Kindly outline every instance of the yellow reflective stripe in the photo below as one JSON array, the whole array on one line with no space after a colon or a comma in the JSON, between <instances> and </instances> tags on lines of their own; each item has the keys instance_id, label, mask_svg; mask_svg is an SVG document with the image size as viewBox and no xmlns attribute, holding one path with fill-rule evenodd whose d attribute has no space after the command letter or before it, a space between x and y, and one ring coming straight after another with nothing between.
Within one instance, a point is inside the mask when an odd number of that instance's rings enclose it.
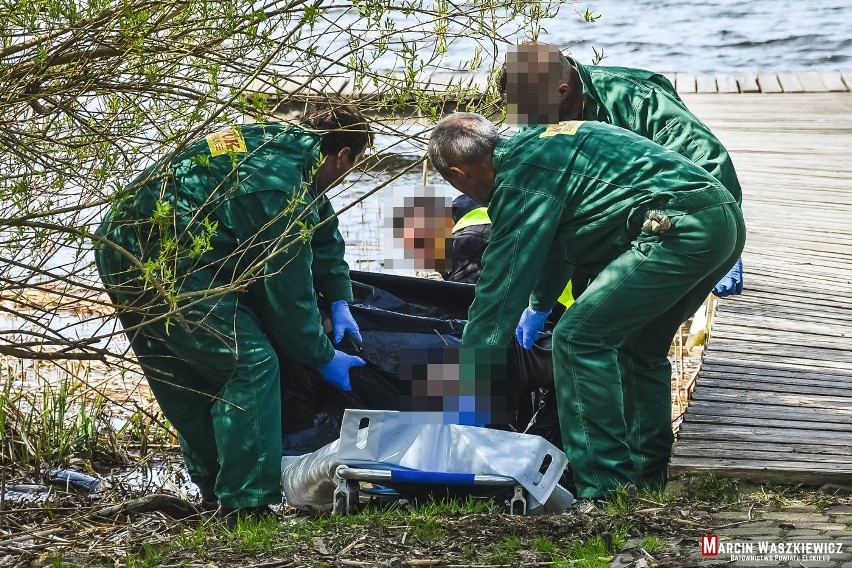
<instances>
[{"instance_id":1,"label":"yellow reflective stripe","mask_svg":"<svg viewBox=\"0 0 852 568\"><path fill-rule=\"evenodd\" d=\"M574 302L574 298L572 292L572 284L570 280L569 281L565 288L560 296L557 301L568 309Z\"/></svg>"},{"instance_id":2,"label":"yellow reflective stripe","mask_svg":"<svg viewBox=\"0 0 852 568\"><path fill-rule=\"evenodd\" d=\"M488 216L486 207L480 207L470 211L461 218L453 227L452 232L454 233L463 229L469 226L487 224L491 223L489 216Z\"/></svg>"}]
</instances>

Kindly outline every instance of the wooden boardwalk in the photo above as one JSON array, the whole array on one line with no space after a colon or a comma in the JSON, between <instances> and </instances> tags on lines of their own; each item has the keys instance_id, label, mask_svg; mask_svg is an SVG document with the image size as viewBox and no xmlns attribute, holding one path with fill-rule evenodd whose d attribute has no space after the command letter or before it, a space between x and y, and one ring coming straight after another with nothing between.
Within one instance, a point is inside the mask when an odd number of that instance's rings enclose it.
<instances>
[{"instance_id":1,"label":"wooden boardwalk","mask_svg":"<svg viewBox=\"0 0 852 568\"><path fill-rule=\"evenodd\" d=\"M838 483L852 486L852 93L783 95L742 94L736 97L696 94L683 96L686 103L711 127L730 150L744 189L744 209L749 232L744 256L746 292L741 296L720 301L704 363L674 449L672 474L701 471L773 481L813 484Z\"/></svg>"},{"instance_id":2,"label":"wooden boardwalk","mask_svg":"<svg viewBox=\"0 0 852 568\"><path fill-rule=\"evenodd\" d=\"M738 93L751 94L848 92L852 91L852 69L831 71L767 72L746 71L735 73L700 74L682 73L663 73L681 94L704 93L718 93L727 94ZM312 77L292 75L278 85L278 91L320 98L369 99L384 89L389 89L394 82L402 86L405 82L402 74L385 80L378 86L367 80L363 86L356 88L351 77L342 76ZM418 78L416 85L425 91L436 93L446 93L451 100L454 90L460 86L466 89L472 87L476 93L484 93L487 86L487 76L482 74L435 73ZM265 82L259 81L253 90L265 92L273 92Z\"/></svg>"},{"instance_id":3,"label":"wooden boardwalk","mask_svg":"<svg viewBox=\"0 0 852 568\"><path fill-rule=\"evenodd\" d=\"M800 93L845 92L852 90L852 70L838 71L767 72L745 71L734 74L726 73L708 74L664 73L681 94L702 93Z\"/></svg>"}]
</instances>

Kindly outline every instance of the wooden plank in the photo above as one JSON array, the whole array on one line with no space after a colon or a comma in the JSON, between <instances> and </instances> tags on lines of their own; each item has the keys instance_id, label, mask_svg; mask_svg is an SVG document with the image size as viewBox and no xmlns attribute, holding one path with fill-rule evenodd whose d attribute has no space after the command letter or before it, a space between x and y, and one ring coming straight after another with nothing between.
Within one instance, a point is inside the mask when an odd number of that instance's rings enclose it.
<instances>
[{"instance_id":1,"label":"wooden plank","mask_svg":"<svg viewBox=\"0 0 852 568\"><path fill-rule=\"evenodd\" d=\"M783 91L777 77L774 73L767 73L759 72L757 75L757 81L759 85L762 93L782 93Z\"/></svg>"},{"instance_id":2,"label":"wooden plank","mask_svg":"<svg viewBox=\"0 0 852 568\"><path fill-rule=\"evenodd\" d=\"M852 70L842 70L840 73L844 83L849 91L852 91Z\"/></svg>"},{"instance_id":3,"label":"wooden plank","mask_svg":"<svg viewBox=\"0 0 852 568\"><path fill-rule=\"evenodd\" d=\"M816 365L825 366L833 366L839 362L845 362L852 366L852 351L842 347L842 340L836 345L821 344L803 345L793 342L788 345L782 344L787 336L780 334L773 336L761 336L756 333L745 336L732 337L721 335L713 336L712 331L708 349L732 351L741 353L747 348L749 353L773 355L784 358L794 358L814 360Z\"/></svg>"},{"instance_id":4,"label":"wooden plank","mask_svg":"<svg viewBox=\"0 0 852 568\"><path fill-rule=\"evenodd\" d=\"M782 88L784 93L798 93L805 92L795 73L789 72L781 72L777 74L778 80Z\"/></svg>"},{"instance_id":5,"label":"wooden plank","mask_svg":"<svg viewBox=\"0 0 852 568\"><path fill-rule=\"evenodd\" d=\"M726 362L739 362L743 363L752 362L758 365L762 365L770 362L779 360L779 356L770 356L763 354L746 353L718 350L715 352L709 352L705 355L712 360L718 357L723 357ZM786 358L784 362L787 368L791 369L812 370L818 368L827 372L847 368L849 363L838 363L829 361L821 362L811 359Z\"/></svg>"},{"instance_id":6,"label":"wooden plank","mask_svg":"<svg viewBox=\"0 0 852 568\"><path fill-rule=\"evenodd\" d=\"M784 405L760 404L712 400L692 400L685 416L688 421L691 412L706 415L733 416L764 418L770 419L774 417L783 416L787 419L803 422L814 422L821 423L827 421L848 422L852 414L847 410L812 408L797 408Z\"/></svg>"},{"instance_id":7,"label":"wooden plank","mask_svg":"<svg viewBox=\"0 0 852 568\"><path fill-rule=\"evenodd\" d=\"M723 401L773 405L778 405L782 403L794 406L823 409L835 409L847 412L852 412L852 398L848 397L838 396L790 395L783 397L774 397L770 399L761 393L741 392L709 392L697 388L693 394L693 400Z\"/></svg>"},{"instance_id":8,"label":"wooden plank","mask_svg":"<svg viewBox=\"0 0 852 568\"><path fill-rule=\"evenodd\" d=\"M683 457L704 457L724 454L726 458L733 459L737 458L745 460L792 461L843 464L852 469L852 455L846 454L822 453L814 453L808 445L794 444L777 444L767 445L756 448L752 444L739 442L697 441L690 441L679 446L672 456Z\"/></svg>"},{"instance_id":9,"label":"wooden plank","mask_svg":"<svg viewBox=\"0 0 852 568\"><path fill-rule=\"evenodd\" d=\"M708 347L705 356L709 358L722 358L727 362L731 361L744 362L754 361L757 364L762 364L772 360L776 361L781 360L786 364L789 369L800 370L821 370L832 371L845 368L849 366L848 362L839 362L831 360L825 360L811 357L807 358L791 357L784 354L760 352L750 352L746 349L732 350L727 351L718 349L712 350Z\"/></svg>"},{"instance_id":10,"label":"wooden plank","mask_svg":"<svg viewBox=\"0 0 852 568\"><path fill-rule=\"evenodd\" d=\"M819 455L800 453L789 454L782 452L765 452L757 450L750 451L745 450L739 451L724 448L728 444L720 444L720 447L704 447L694 448L690 446L685 446L680 449L677 454L673 454L672 459L706 459L707 456L720 455L724 454L727 459L740 459L746 464L753 461L782 462L778 465L785 465L791 462L798 462L804 464L817 464L837 468L841 470L852 469L852 456Z\"/></svg>"},{"instance_id":11,"label":"wooden plank","mask_svg":"<svg viewBox=\"0 0 852 568\"><path fill-rule=\"evenodd\" d=\"M817 385L786 384L771 382L744 381L740 382L728 379L723 380L713 379L705 376L699 379L701 387L717 389L717 393L726 390L734 391L745 390L764 393L768 396L772 396L772 393L798 394L807 395L811 394L818 395L828 392L836 391L845 392L833 386Z\"/></svg>"},{"instance_id":12,"label":"wooden plank","mask_svg":"<svg viewBox=\"0 0 852 568\"><path fill-rule=\"evenodd\" d=\"M732 326L724 326L720 324L713 328L710 338L710 349L726 349L730 347L732 351L742 352L741 348L731 346L726 341L737 343L745 343L750 346L756 346L759 352L770 352L780 346L788 349L803 353L800 357L810 359L815 358L819 361L835 358L832 350L844 352L839 355L844 360L852 359L852 354L846 355L848 348L842 344L849 339L819 335L813 335L812 345L808 345L808 340L800 334L789 332L779 332L773 333L773 329L765 330Z\"/></svg>"},{"instance_id":13,"label":"wooden plank","mask_svg":"<svg viewBox=\"0 0 852 568\"><path fill-rule=\"evenodd\" d=\"M735 76L740 92L745 93L758 93L761 91L757 81L757 73L753 71L744 71L739 73Z\"/></svg>"},{"instance_id":14,"label":"wooden plank","mask_svg":"<svg viewBox=\"0 0 852 568\"><path fill-rule=\"evenodd\" d=\"M821 72L820 76L826 88L830 92L845 92L849 90L843 82L840 72L834 71L827 72Z\"/></svg>"},{"instance_id":15,"label":"wooden plank","mask_svg":"<svg viewBox=\"0 0 852 568\"><path fill-rule=\"evenodd\" d=\"M780 429L733 426L725 427L714 424L701 424L697 423L691 425L689 431L682 430L678 436L678 440L695 440L740 441L745 439L754 444L773 443L792 443L847 447L852 443L852 436L834 432L824 432L809 430Z\"/></svg>"},{"instance_id":16,"label":"wooden plank","mask_svg":"<svg viewBox=\"0 0 852 568\"><path fill-rule=\"evenodd\" d=\"M785 317L794 318L798 321L821 325L830 325L848 327L852 324L852 316L845 310L835 308L832 312L831 308L812 306L800 307L793 304L794 300L790 299L786 305L779 303L774 305L769 303L762 304L742 302L737 308L738 312L757 317L777 317L781 314ZM745 289L747 294L755 292L749 288L746 280Z\"/></svg>"},{"instance_id":17,"label":"wooden plank","mask_svg":"<svg viewBox=\"0 0 852 568\"><path fill-rule=\"evenodd\" d=\"M822 380L849 384L852 379L844 369L834 369L827 371L816 371L809 369L804 370L792 369L785 365L776 361L759 364L753 361L744 362L733 360L709 360L702 366L701 373L734 373L745 376L765 377L769 379L776 378L793 378L805 380Z\"/></svg>"},{"instance_id":18,"label":"wooden plank","mask_svg":"<svg viewBox=\"0 0 852 568\"><path fill-rule=\"evenodd\" d=\"M776 344L782 342L787 346L808 347L813 346L828 349L836 349L847 351L850 345L850 339L841 337L833 337L825 334L796 332L789 330L782 332L771 328L749 327L733 324L715 324L712 331L713 336L717 339L746 340L750 342Z\"/></svg>"},{"instance_id":19,"label":"wooden plank","mask_svg":"<svg viewBox=\"0 0 852 568\"><path fill-rule=\"evenodd\" d=\"M695 439L702 440L735 438L741 441L745 435L750 442L760 437L777 437L781 442L800 443L829 446L840 446L848 449L852 448L852 433L840 431L828 431L813 427L816 423L810 422L801 422L798 427L780 428L772 424L764 424L737 424L713 422L695 422L689 432L682 432L683 439Z\"/></svg>"},{"instance_id":20,"label":"wooden plank","mask_svg":"<svg viewBox=\"0 0 852 568\"><path fill-rule=\"evenodd\" d=\"M761 467L758 462L754 464L744 464L738 461L712 461L695 458L677 458L672 460L670 468L670 477L699 472L712 472L715 476L750 480L761 483L777 483L813 486L821 486L829 483L844 487L850 487L848 471L812 471L802 468L788 470L783 468L783 462L768 463L772 464L771 468Z\"/></svg>"},{"instance_id":21,"label":"wooden plank","mask_svg":"<svg viewBox=\"0 0 852 568\"><path fill-rule=\"evenodd\" d=\"M728 469L736 467L746 467L756 469L777 469L783 468L789 471L807 471L833 473L840 473L845 472L848 476L852 471L852 466L845 464L833 464L829 463L819 464L811 464L795 461L780 462L773 460L739 460L735 458L694 458L682 457L677 460L680 466L690 464L717 467Z\"/></svg>"},{"instance_id":22,"label":"wooden plank","mask_svg":"<svg viewBox=\"0 0 852 568\"><path fill-rule=\"evenodd\" d=\"M729 340L717 338L712 340L708 346L708 351L745 355L763 357L782 358L802 366L810 366L824 368L845 368L852 364L852 352L839 350L819 350L819 348L807 348L799 346L786 346L775 343L751 342L739 340Z\"/></svg>"},{"instance_id":23,"label":"wooden plank","mask_svg":"<svg viewBox=\"0 0 852 568\"><path fill-rule=\"evenodd\" d=\"M778 251L778 256L768 255L760 263L745 268L746 275L752 277L750 282L752 291L758 293L769 301L782 302L802 293L811 292L802 298L796 298L798 306L805 301L822 303L827 302L849 304L852 300L844 279L852 267L852 263L847 263L845 259L822 253L817 253L823 260L824 264L820 266L799 264L787 253L788 265L785 271L775 261L781 261L785 256L783 251ZM787 281L787 285L779 289L776 282L771 282L777 275ZM837 243L835 246L841 249L852 246L851 243ZM761 246L772 247L774 243L761 244ZM836 269L832 266L843 267Z\"/></svg>"},{"instance_id":24,"label":"wooden plank","mask_svg":"<svg viewBox=\"0 0 852 568\"><path fill-rule=\"evenodd\" d=\"M696 93L696 78L694 74L684 73L676 73L676 89L678 93Z\"/></svg>"},{"instance_id":25,"label":"wooden plank","mask_svg":"<svg viewBox=\"0 0 852 568\"><path fill-rule=\"evenodd\" d=\"M852 309L852 298L848 294L848 290L843 289L840 274L833 278L831 272L825 272L833 262L826 257L824 266L810 270L805 266L797 266L791 262L786 271L773 267L761 266L760 271L760 278L767 279L779 276L786 280L786 285L779 288L777 283L772 290L763 288L756 281L750 290L754 293L750 297L736 298L731 298L737 300L756 300L768 304L781 304L786 305L795 299L792 307L811 305L830 307L841 305ZM852 269L852 263L842 269L846 274ZM846 264L840 261L838 265Z\"/></svg>"},{"instance_id":26,"label":"wooden plank","mask_svg":"<svg viewBox=\"0 0 852 568\"><path fill-rule=\"evenodd\" d=\"M702 423L707 424L726 424L746 426L763 426L781 429L790 428L795 429L810 428L826 432L842 432L848 434L852 433L852 423L816 422L804 423L800 421L768 418L758 418L747 416L723 416L690 412L684 420L690 424ZM852 445L847 449L852 456ZM812 446L809 451L814 451Z\"/></svg>"},{"instance_id":27,"label":"wooden plank","mask_svg":"<svg viewBox=\"0 0 852 568\"><path fill-rule=\"evenodd\" d=\"M719 93L739 93L739 89L737 81L734 75L728 74L716 74L715 78Z\"/></svg>"},{"instance_id":28,"label":"wooden plank","mask_svg":"<svg viewBox=\"0 0 852 568\"><path fill-rule=\"evenodd\" d=\"M849 387L848 383L837 381L808 379L797 377L770 377L740 374L722 373L702 368L697 379L697 385L713 385L704 381L726 381L733 384L752 385L757 389L770 388L763 385L794 386L816 386L826 390L822 392L840 391L845 392Z\"/></svg>"},{"instance_id":29,"label":"wooden plank","mask_svg":"<svg viewBox=\"0 0 852 568\"><path fill-rule=\"evenodd\" d=\"M765 315L761 317L755 317L738 310L736 324L717 323L713 325L714 332L725 329L740 330L745 334L750 333L752 329L766 330L780 335L788 333L799 334L808 334L818 341L821 337L842 338L851 338L850 332L834 326L822 325L798 321L789 317L785 314L778 313L774 316L770 315Z\"/></svg>"},{"instance_id":30,"label":"wooden plank","mask_svg":"<svg viewBox=\"0 0 852 568\"><path fill-rule=\"evenodd\" d=\"M714 93L718 92L715 78L713 75L705 74L698 74L696 77L696 92L701 93Z\"/></svg>"},{"instance_id":31,"label":"wooden plank","mask_svg":"<svg viewBox=\"0 0 852 568\"><path fill-rule=\"evenodd\" d=\"M771 336L777 339L783 337L788 338L792 341L802 340L804 336L810 335L813 339L810 343L850 341L848 333L834 321L830 319L821 322L834 325L820 325L819 318L799 318L795 312L783 312L779 310L753 310L750 306L745 306L737 313L738 323L730 322L722 318L713 326L713 332L720 337L726 336L747 338L753 336ZM755 311L762 312L755 315Z\"/></svg>"},{"instance_id":32,"label":"wooden plank","mask_svg":"<svg viewBox=\"0 0 852 568\"><path fill-rule=\"evenodd\" d=\"M783 252L777 257L769 255L758 265L748 265L744 267L751 293L749 296L731 297L722 303L727 305L733 301L754 301L765 304L788 306L792 308L807 304L820 306L843 304L850 308L852 298L843 287L845 275L852 269L852 264L847 265L843 259L824 256L821 266L808 266L798 263L788 255L789 263L785 271L775 263L783 259ZM852 248L852 242L834 244L839 249ZM771 248L775 243L760 243L764 248ZM823 256L818 253L808 253L812 256ZM785 281L783 286L779 280Z\"/></svg>"},{"instance_id":33,"label":"wooden plank","mask_svg":"<svg viewBox=\"0 0 852 568\"><path fill-rule=\"evenodd\" d=\"M700 384L708 386L712 384L704 381L726 381L730 383L749 385L754 385L755 389L773 388L768 385L774 385L778 387L787 386L812 386L824 389L835 389L843 391L849 388L849 384L841 381L834 381L805 379L797 377L770 377L740 374L726 373L720 373L702 368L697 379Z\"/></svg>"},{"instance_id":34,"label":"wooden plank","mask_svg":"<svg viewBox=\"0 0 852 568\"><path fill-rule=\"evenodd\" d=\"M794 321L790 321L790 315L777 310L774 317L770 315L764 315L762 320L747 313L737 314L737 321L733 322L719 321L713 327L713 332L731 336L754 337L766 336L777 339L783 337L795 342L810 337L812 343L839 344L845 340L848 348L850 337L849 332L841 328L825 325L821 326L814 323L804 323L800 325Z\"/></svg>"},{"instance_id":35,"label":"wooden plank","mask_svg":"<svg viewBox=\"0 0 852 568\"><path fill-rule=\"evenodd\" d=\"M697 379L698 383L710 385L714 383L706 383L702 381L727 381L733 385L753 385L757 389L775 388L770 385L786 386L790 387L801 386L805 387L814 386L824 389L839 391L844 394L848 392L849 384L837 380L809 379L798 377L769 377L758 375L748 375L743 373L721 372L715 370L702 368ZM725 385L719 385L720 388L726 388Z\"/></svg>"},{"instance_id":36,"label":"wooden plank","mask_svg":"<svg viewBox=\"0 0 852 568\"><path fill-rule=\"evenodd\" d=\"M825 378L829 380L852 380L852 373L847 369L833 369L829 371L819 371L790 369L789 366L776 360L760 363L753 361L716 361L712 360L705 361L703 369L711 369L722 371L730 370L744 374L757 374L773 376L795 376L805 378Z\"/></svg>"},{"instance_id":37,"label":"wooden plank","mask_svg":"<svg viewBox=\"0 0 852 568\"><path fill-rule=\"evenodd\" d=\"M828 90L824 82L823 81L819 72L800 72L796 75L804 92L827 92Z\"/></svg>"},{"instance_id":38,"label":"wooden plank","mask_svg":"<svg viewBox=\"0 0 852 568\"><path fill-rule=\"evenodd\" d=\"M762 289L755 283L750 287L745 283L746 291L744 295L726 299L721 304L724 308L756 317L792 318L790 316L803 316L802 321L827 327L852 322L852 307L843 297L835 295L832 291L815 289L811 293L818 294L818 298L805 298L801 297L810 292L806 289L796 290L795 280L790 278L791 294L782 289L781 276L778 283L773 287L777 290L776 294ZM825 316L822 319L813 316ZM848 324L845 328L852 329Z\"/></svg>"}]
</instances>

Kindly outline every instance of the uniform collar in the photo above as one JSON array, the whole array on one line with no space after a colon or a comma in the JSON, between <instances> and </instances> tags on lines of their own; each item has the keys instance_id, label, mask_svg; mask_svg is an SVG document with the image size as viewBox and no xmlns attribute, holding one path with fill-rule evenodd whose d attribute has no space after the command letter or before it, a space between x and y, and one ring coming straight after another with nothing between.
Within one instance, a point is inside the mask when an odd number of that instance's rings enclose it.
<instances>
[{"instance_id":1,"label":"uniform collar","mask_svg":"<svg viewBox=\"0 0 852 568\"><path fill-rule=\"evenodd\" d=\"M496 145L492 155L492 166L494 174L494 186L489 194L488 198L483 205L487 206L491 199L494 193L494 189L500 184L501 172L501 164L504 156L508 149L509 138L501 138Z\"/></svg>"},{"instance_id":2,"label":"uniform collar","mask_svg":"<svg viewBox=\"0 0 852 568\"><path fill-rule=\"evenodd\" d=\"M571 57L565 56L568 61L575 67L579 75L581 83L583 87L583 92L586 98L583 120L598 120L598 116L600 112L601 106L600 100L592 82L590 73L588 67L579 63Z\"/></svg>"}]
</instances>

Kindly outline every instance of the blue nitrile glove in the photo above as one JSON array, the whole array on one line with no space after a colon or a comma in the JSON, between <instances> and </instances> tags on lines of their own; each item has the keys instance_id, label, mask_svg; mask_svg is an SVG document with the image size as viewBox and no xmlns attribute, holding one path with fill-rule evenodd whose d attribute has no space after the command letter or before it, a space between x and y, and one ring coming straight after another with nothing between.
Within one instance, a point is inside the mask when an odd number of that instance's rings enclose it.
<instances>
[{"instance_id":1,"label":"blue nitrile glove","mask_svg":"<svg viewBox=\"0 0 852 568\"><path fill-rule=\"evenodd\" d=\"M324 365L320 366L318 370L323 380L330 383L347 392L352 390L350 379L350 369L354 367L360 367L366 365L365 361L359 357L350 355L336 349L333 359Z\"/></svg>"},{"instance_id":2,"label":"blue nitrile glove","mask_svg":"<svg viewBox=\"0 0 852 568\"><path fill-rule=\"evenodd\" d=\"M346 332L349 332L358 343L362 343L362 339L359 328L350 311L347 302L343 300L332 302L331 306L334 344L339 344Z\"/></svg>"},{"instance_id":3,"label":"blue nitrile glove","mask_svg":"<svg viewBox=\"0 0 852 568\"><path fill-rule=\"evenodd\" d=\"M547 318L550 314L552 310L544 311L537 311L528 306L523 313L516 328L515 334L519 344L525 349L529 350L543 329Z\"/></svg>"},{"instance_id":4,"label":"blue nitrile glove","mask_svg":"<svg viewBox=\"0 0 852 568\"><path fill-rule=\"evenodd\" d=\"M743 290L743 271L742 258L740 258L724 277L716 284L712 291L717 297L724 297L741 294Z\"/></svg>"}]
</instances>

